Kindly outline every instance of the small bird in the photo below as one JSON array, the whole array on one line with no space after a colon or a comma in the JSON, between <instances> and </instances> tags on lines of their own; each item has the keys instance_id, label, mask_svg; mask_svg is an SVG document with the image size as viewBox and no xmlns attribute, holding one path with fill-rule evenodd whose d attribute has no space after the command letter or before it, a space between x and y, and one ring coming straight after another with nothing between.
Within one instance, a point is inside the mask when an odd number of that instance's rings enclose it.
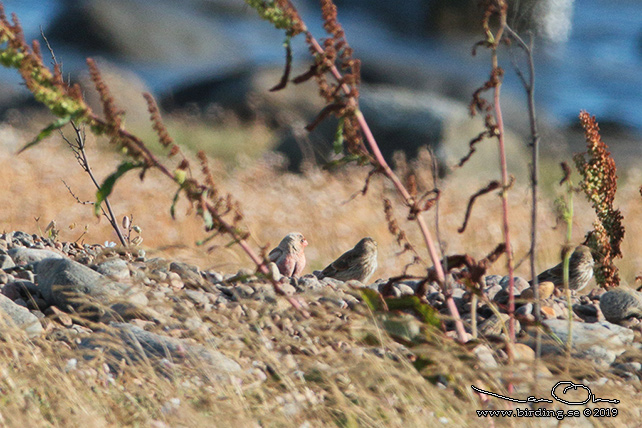
<instances>
[{"instance_id":1,"label":"small bird","mask_svg":"<svg viewBox=\"0 0 642 428\"><path fill-rule=\"evenodd\" d=\"M576 247L569 260L569 289L578 291L584 288L593 276L593 272L594 260L592 256L590 248L584 245L581 245ZM563 261L555 266L541 273L537 277L538 283L550 281L557 287L563 286Z\"/></svg>"},{"instance_id":2,"label":"small bird","mask_svg":"<svg viewBox=\"0 0 642 428\"><path fill-rule=\"evenodd\" d=\"M326 277L334 278L342 281L357 280L365 284L375 271L377 267L377 243L371 237L366 237L357 243L354 248L346 252L324 269L319 276L319 279Z\"/></svg>"},{"instance_id":3,"label":"small bird","mask_svg":"<svg viewBox=\"0 0 642 428\"><path fill-rule=\"evenodd\" d=\"M306 264L306 260L304 252L304 248L308 245L308 242L302 234L297 232L292 232L285 236L276 248L271 251L268 256L269 260L277 265L280 273L285 276L292 277L298 277L302 272Z\"/></svg>"}]
</instances>

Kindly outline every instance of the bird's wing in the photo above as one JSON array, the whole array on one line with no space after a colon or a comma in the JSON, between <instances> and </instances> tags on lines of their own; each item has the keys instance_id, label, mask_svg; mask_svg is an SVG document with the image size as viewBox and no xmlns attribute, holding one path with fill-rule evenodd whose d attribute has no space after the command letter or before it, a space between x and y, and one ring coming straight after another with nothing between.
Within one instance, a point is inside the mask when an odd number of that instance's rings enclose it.
<instances>
[{"instance_id":1,"label":"bird's wing","mask_svg":"<svg viewBox=\"0 0 642 428\"><path fill-rule=\"evenodd\" d=\"M269 253L268 257L270 261L275 262L280 258L283 253L283 250L278 247L276 247Z\"/></svg>"},{"instance_id":2,"label":"bird's wing","mask_svg":"<svg viewBox=\"0 0 642 428\"><path fill-rule=\"evenodd\" d=\"M352 249L343 254L336 260L324 269L322 273L325 275L332 275L345 270L350 267L354 259Z\"/></svg>"}]
</instances>

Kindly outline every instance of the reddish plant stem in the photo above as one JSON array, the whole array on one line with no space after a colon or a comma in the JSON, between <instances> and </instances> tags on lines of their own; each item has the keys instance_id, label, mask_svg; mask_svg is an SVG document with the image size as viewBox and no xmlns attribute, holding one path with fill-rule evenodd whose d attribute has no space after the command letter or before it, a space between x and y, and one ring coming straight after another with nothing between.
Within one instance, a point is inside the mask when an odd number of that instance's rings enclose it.
<instances>
[{"instance_id":1,"label":"reddish plant stem","mask_svg":"<svg viewBox=\"0 0 642 428\"><path fill-rule=\"evenodd\" d=\"M444 271L442 267L440 258L429 230L421 213L417 213L416 219L435 269L439 283L444 291L446 296L447 306L451 315L454 318L457 335L460 342L466 343L466 333L451 292L447 287ZM390 167L383 156L363 114L357 108L355 113L363 134L377 162L382 169L384 174L390 179L408 207L412 207L416 202ZM307 33L313 47L318 54L323 54L323 49L311 34ZM334 64L329 70L338 82L342 82L342 75ZM349 93L350 90L347 84L342 84L341 87L345 93ZM352 107L357 107L356 102L352 97L349 101Z\"/></svg>"},{"instance_id":2,"label":"reddish plant stem","mask_svg":"<svg viewBox=\"0 0 642 428\"><path fill-rule=\"evenodd\" d=\"M287 296L278 283L271 276L269 270L263 260L256 254L245 240L241 238L235 228L227 222L219 215L211 204L201 198L201 202L203 209L207 209L210 213L227 233L235 240L257 267L259 271L267 276L270 280L276 292L286 297L289 303L307 319L311 316L301 305L297 300L290 296ZM156 156L152 153L138 137L121 128L117 132L122 138L126 138L135 144L144 154L150 164L176 183L176 179L166 166L160 162ZM102 127L107 126L103 120L92 114L88 116L89 122Z\"/></svg>"},{"instance_id":3,"label":"reddish plant stem","mask_svg":"<svg viewBox=\"0 0 642 428\"><path fill-rule=\"evenodd\" d=\"M509 322L509 333L511 342L515 342L515 326L514 311L515 307L514 294L514 270L510 237L509 222L509 214L507 192L509 185L509 180L505 150L504 127L500 100L501 84L501 77L497 75L497 81L494 87L494 109L498 135L502 184L502 190L501 194L502 202L502 213L504 240L506 246L507 266L509 278L509 304L508 313L510 317ZM502 39L505 26L506 26L506 11L504 8L500 14L500 23L492 49L492 65L494 73L499 69L498 63L497 48ZM509 358L513 357L509 345Z\"/></svg>"}]
</instances>

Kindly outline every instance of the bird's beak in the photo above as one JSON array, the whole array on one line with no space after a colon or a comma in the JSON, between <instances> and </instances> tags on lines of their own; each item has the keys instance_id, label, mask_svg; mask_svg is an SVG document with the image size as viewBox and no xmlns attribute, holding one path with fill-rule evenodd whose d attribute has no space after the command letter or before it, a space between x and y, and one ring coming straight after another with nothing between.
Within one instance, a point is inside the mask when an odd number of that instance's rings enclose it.
<instances>
[{"instance_id":1,"label":"bird's beak","mask_svg":"<svg viewBox=\"0 0 642 428\"><path fill-rule=\"evenodd\" d=\"M307 239L304 238L302 242L303 247L304 247L308 246L308 242Z\"/></svg>"}]
</instances>

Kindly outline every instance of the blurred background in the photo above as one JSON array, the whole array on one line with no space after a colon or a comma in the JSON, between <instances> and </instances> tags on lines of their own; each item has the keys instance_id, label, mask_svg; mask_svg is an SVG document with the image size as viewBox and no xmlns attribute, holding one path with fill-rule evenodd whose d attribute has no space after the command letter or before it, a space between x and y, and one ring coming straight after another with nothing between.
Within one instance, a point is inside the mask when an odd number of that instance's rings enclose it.
<instances>
[{"instance_id":1,"label":"blurred background","mask_svg":"<svg viewBox=\"0 0 642 428\"><path fill-rule=\"evenodd\" d=\"M243 203L246 224L257 240L253 244L276 243L289 231L302 230L311 244L308 251L311 270L321 268L367 234L380 241L380 276L398 274L407 261L394 257L400 250L385 225L381 197L396 198L385 184L375 183L366 197L352 198L362 187L368 170L355 168L332 174L305 166L307 161L322 164L331 159L336 122L328 119L310 134L303 129L324 106L312 81L274 93L268 90L280 80L284 64L283 33L262 20L241 0L4 0L5 11L18 14L28 39L41 39L42 29L70 81L80 82L89 103L100 113L100 104L87 73L85 57L94 57L119 106L126 111L125 127L153 146L156 139L141 91L151 91L158 101L171 136L189 153L206 150L223 190L231 192ZM490 54L481 48L475 57L470 51L482 34L477 0L335 0L348 41L362 63L361 107L385 155L401 175L410 168L421 172L423 189L433 188L430 157L422 147L431 146L447 179L440 185L445 194L440 208L442 233L448 253L466 252L481 258L501 240L498 199L489 197L479 202L466 235L457 234L469 196L499 174L496 143L482 144L465 169L451 169L468 150L468 142L483 129L482 118L470 118L468 106L473 91L489 79ZM612 151L621 181L618 201L628 222L624 266L631 282L642 260L642 248L635 239L642 226L634 223L642 211L638 190L642 175L637 169L642 149L642 3L638 0L527 0L510 2L509 24L527 40L535 35L536 97L542 142L542 266L557 263L565 232L556 226L554 201L559 191L559 162L586 148L577 115L583 108L598 118L604 139ZM85 226L87 242L115 240L105 221L99 227L89 208L75 203L59 179L63 176L82 200L93 200L95 192L59 137L53 136L37 150L15 157L16 152L53 118L23 89L18 72L1 68L0 81L0 170L11 179L5 193L0 192L0 205L5 207L0 226L7 230L43 228L53 218L65 229L62 240L76 240ZM513 66L527 71L524 53L514 45L500 50L500 64L506 71L502 95L510 173L518 178L511 199L517 258L521 259L529 247L528 134L527 100ZM193 243L203 237L202 226L183 206L177 223L167 216L173 193L165 181L146 180L142 185L134 175L118 185L113 200L120 215L133 213L149 248L190 248L190 258L203 253ZM93 164L99 179L112 171L120 158L107 144L88 137L91 159L102 157ZM293 0L310 30L319 39L324 37L318 0ZM579 197L573 239L579 243L592 227L593 210ZM245 257L224 249L202 263L230 269L248 265ZM307 71L311 61L302 35L293 40L294 76ZM406 226L414 243L422 242L413 225ZM401 222L406 216L401 209L397 213ZM287 169L302 174L282 174ZM50 60L43 42L45 61Z\"/></svg>"},{"instance_id":2,"label":"blurred background","mask_svg":"<svg viewBox=\"0 0 642 428\"><path fill-rule=\"evenodd\" d=\"M241 0L187 0L179 2L160 0L5 0L6 13L16 12L22 21L28 40L39 37L42 28L66 74L73 82L85 78L85 57L96 57L104 72L114 77L117 95L127 96L130 125L136 126L137 114L147 115L137 91L151 90L166 112L181 112L188 116L204 115L208 124L233 120L246 124L258 121L278 133L263 137L262 143L286 153L294 170L303 159L325 158L334 129L331 122L308 136L302 129L318 111L319 103L314 85L287 89L285 94L269 94L265 91L278 81L284 61L283 37ZM441 147L447 138L458 139L457 129L467 126L466 106L472 92L488 78L489 55L482 50L473 58L470 50L481 34L476 0L408 0L400 3L383 0L336 0L340 19L357 58L361 58L364 83L362 106L387 154L401 148L413 157L418 146L429 144L438 150L441 160L454 160L462 151ZM557 150L568 142L582 148L583 140L575 141L579 110L584 109L597 117L619 162L631 162L631 152L638 153L642 126L642 3L637 0L527 0L511 2L509 23L528 41L529 31L536 35L536 98L544 133L544 148L557 157ZM500 61L507 72L503 97L508 126L522 139L528 135L525 97L510 62L526 70L523 54L518 48L504 49ZM29 100L29 95L18 87L19 75L13 70L0 70L0 114ZM324 37L317 0L294 1L309 28L319 38ZM295 73L305 71L309 57L302 36L294 40ZM216 144L206 140L195 144L208 147Z\"/></svg>"}]
</instances>

